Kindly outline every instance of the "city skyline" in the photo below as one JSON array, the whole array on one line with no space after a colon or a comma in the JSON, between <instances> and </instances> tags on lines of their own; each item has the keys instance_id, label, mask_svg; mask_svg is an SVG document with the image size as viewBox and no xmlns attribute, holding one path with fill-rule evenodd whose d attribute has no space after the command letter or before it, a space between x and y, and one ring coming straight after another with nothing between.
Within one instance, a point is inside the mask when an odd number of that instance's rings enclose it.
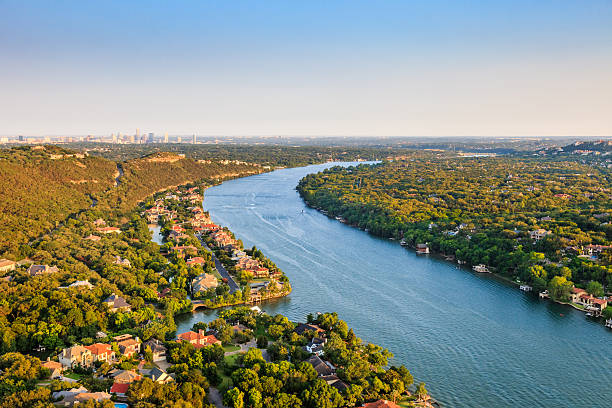
<instances>
[{"instance_id":1,"label":"city skyline","mask_svg":"<svg viewBox=\"0 0 612 408\"><path fill-rule=\"evenodd\" d=\"M120 129L147 128L159 139L167 132L191 142L192 136L439 136L580 136L603 137L612 135L612 76L612 3L608 1L546 1L454 2L437 0L429 2L310 2L306 4L234 2L230 3L184 2L170 6L140 2L95 4L0 1L5 23L0 28L0 51L5 58L0 68L0 135L42 137L50 135L110 135Z\"/></svg>"}]
</instances>

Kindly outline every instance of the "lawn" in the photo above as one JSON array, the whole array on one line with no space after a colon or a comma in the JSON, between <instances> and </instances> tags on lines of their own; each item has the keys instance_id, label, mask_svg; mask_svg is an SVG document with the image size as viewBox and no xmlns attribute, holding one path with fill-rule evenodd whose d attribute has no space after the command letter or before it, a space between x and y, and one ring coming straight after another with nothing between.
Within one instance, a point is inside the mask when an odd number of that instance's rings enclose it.
<instances>
[{"instance_id":1,"label":"lawn","mask_svg":"<svg viewBox=\"0 0 612 408\"><path fill-rule=\"evenodd\" d=\"M227 366L236 366L237 364L237 360L241 355L241 353L236 353L238 354L235 354L227 356L224 357L224 361Z\"/></svg>"},{"instance_id":2,"label":"lawn","mask_svg":"<svg viewBox=\"0 0 612 408\"><path fill-rule=\"evenodd\" d=\"M82 375L72 372L66 372L62 374L64 376L71 379L77 380L77 381L81 379L82 377Z\"/></svg>"},{"instance_id":3,"label":"lawn","mask_svg":"<svg viewBox=\"0 0 612 408\"><path fill-rule=\"evenodd\" d=\"M228 345L224 345L223 348L225 352L232 352L240 350L240 348L241 347L230 344Z\"/></svg>"}]
</instances>

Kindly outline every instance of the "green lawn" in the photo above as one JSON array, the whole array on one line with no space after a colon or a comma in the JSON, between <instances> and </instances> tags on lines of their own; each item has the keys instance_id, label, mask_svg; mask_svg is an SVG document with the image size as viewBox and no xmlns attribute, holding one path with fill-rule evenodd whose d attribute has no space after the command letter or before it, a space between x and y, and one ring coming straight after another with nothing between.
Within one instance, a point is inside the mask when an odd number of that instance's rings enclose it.
<instances>
[{"instance_id":1,"label":"green lawn","mask_svg":"<svg viewBox=\"0 0 612 408\"><path fill-rule=\"evenodd\" d=\"M241 353L236 353L238 354L235 354L227 356L224 357L224 362L229 366L234 366L238 365L236 363L237 359L241 356Z\"/></svg>"},{"instance_id":2,"label":"green lawn","mask_svg":"<svg viewBox=\"0 0 612 408\"><path fill-rule=\"evenodd\" d=\"M224 345L223 348L225 352L232 352L240 350L240 348L241 347L230 344L228 345Z\"/></svg>"},{"instance_id":3,"label":"green lawn","mask_svg":"<svg viewBox=\"0 0 612 408\"><path fill-rule=\"evenodd\" d=\"M75 372L67 372L63 373L63 375L68 378L76 380L80 380L82 377L82 375L74 373Z\"/></svg>"}]
</instances>

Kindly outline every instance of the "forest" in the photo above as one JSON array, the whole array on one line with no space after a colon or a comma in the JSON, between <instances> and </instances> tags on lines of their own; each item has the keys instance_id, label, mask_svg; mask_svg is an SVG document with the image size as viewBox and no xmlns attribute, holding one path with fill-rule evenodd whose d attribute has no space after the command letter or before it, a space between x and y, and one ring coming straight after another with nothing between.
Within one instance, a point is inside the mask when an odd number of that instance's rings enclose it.
<instances>
[{"instance_id":1,"label":"forest","mask_svg":"<svg viewBox=\"0 0 612 408\"><path fill-rule=\"evenodd\" d=\"M572 287L590 288L592 294L602 296L607 288L612 288L611 243L612 237L611 212L611 174L607 168L590 166L577 161L537 158L489 157L453 157L446 153L413 152L401 160L346 168L338 167L307 176L299 182L298 190L308 204L344 219L347 223L367 230L372 234L404 241L414 247L418 244L426 244L435 252L470 266L484 264L500 275L533 285L535 290L550 289L553 297L559 300L567 300Z\"/></svg>"}]
</instances>

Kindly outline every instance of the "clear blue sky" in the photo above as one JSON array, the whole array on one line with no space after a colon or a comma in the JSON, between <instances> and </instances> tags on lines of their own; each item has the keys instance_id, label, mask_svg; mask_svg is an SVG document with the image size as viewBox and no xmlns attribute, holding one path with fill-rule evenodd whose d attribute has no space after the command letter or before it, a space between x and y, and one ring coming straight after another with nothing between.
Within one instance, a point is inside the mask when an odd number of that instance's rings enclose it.
<instances>
[{"instance_id":1,"label":"clear blue sky","mask_svg":"<svg viewBox=\"0 0 612 408\"><path fill-rule=\"evenodd\" d=\"M0 134L55 135L144 131L208 135L612 135L612 0L380 1L68 1L0 0Z\"/></svg>"}]
</instances>

